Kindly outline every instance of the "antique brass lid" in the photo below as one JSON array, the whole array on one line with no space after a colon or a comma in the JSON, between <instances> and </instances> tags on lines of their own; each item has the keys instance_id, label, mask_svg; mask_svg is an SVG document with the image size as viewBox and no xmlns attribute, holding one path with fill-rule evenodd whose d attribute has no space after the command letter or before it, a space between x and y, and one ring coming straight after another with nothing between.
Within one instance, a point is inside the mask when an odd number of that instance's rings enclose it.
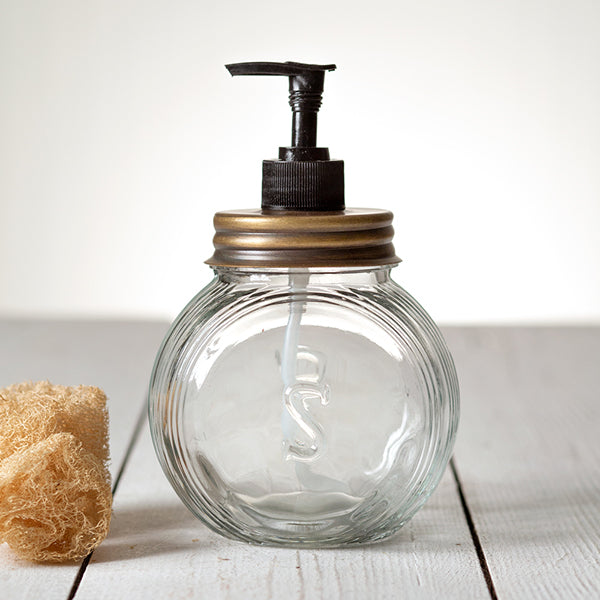
<instances>
[{"instance_id":1,"label":"antique brass lid","mask_svg":"<svg viewBox=\"0 0 600 600\"><path fill-rule=\"evenodd\" d=\"M348 208L342 211L324 212L249 209L217 212L214 217L215 235L213 240L215 251L213 255L206 263L212 266L233 267L295 268L362 267L398 264L402 260L396 256L392 241L394 231L392 225L393 214L388 210Z\"/></svg>"}]
</instances>

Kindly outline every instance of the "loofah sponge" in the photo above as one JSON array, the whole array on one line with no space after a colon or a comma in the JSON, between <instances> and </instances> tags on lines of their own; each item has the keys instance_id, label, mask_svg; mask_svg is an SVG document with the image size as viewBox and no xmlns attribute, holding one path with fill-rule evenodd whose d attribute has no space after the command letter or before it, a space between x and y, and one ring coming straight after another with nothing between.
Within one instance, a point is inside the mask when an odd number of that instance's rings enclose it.
<instances>
[{"instance_id":1,"label":"loofah sponge","mask_svg":"<svg viewBox=\"0 0 600 600\"><path fill-rule=\"evenodd\" d=\"M105 395L100 389L86 386L67 387L41 382L14 385L0 390L0 542L7 542L18 555L30 560L55 562L80 558L88 554L106 537L110 522L112 498L108 468L108 418Z\"/></svg>"}]
</instances>

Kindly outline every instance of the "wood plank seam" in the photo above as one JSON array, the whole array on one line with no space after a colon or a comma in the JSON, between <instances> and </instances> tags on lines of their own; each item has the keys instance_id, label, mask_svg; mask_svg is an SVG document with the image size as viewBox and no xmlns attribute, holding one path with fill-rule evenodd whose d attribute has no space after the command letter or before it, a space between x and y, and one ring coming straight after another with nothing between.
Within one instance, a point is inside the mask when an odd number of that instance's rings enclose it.
<instances>
[{"instance_id":1,"label":"wood plank seam","mask_svg":"<svg viewBox=\"0 0 600 600\"><path fill-rule=\"evenodd\" d=\"M461 504L470 533L477 555L482 572L492 600L498 600L494 584L480 539L475 526L470 509L466 500L461 481L455 463L453 456L450 461L450 467L455 480Z\"/></svg>"},{"instance_id":2,"label":"wood plank seam","mask_svg":"<svg viewBox=\"0 0 600 600\"><path fill-rule=\"evenodd\" d=\"M147 410L146 399L143 403L124 456L118 472L115 478L113 485L112 493L114 498L117 491L118 486L130 456L140 436L143 425L146 419ZM93 555L93 551L84 558L76 575L71 589L66 600L73 600L81 583L86 570Z\"/></svg>"}]
</instances>

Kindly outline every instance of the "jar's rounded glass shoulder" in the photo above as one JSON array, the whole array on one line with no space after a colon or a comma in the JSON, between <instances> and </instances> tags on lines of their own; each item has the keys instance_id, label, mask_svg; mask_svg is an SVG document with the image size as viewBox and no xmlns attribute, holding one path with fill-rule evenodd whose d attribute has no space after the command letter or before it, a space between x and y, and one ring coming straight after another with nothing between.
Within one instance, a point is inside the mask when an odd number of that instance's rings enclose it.
<instances>
[{"instance_id":1,"label":"jar's rounded glass shoulder","mask_svg":"<svg viewBox=\"0 0 600 600\"><path fill-rule=\"evenodd\" d=\"M164 470L188 507L217 532L249 541L289 545L334 545L379 539L393 533L420 507L437 484L449 457L458 419L458 388L452 359L435 324L413 298L389 278L389 268L369 271L268 273L224 270L186 307L172 327L157 357L150 388L150 418L154 442Z\"/></svg>"}]
</instances>

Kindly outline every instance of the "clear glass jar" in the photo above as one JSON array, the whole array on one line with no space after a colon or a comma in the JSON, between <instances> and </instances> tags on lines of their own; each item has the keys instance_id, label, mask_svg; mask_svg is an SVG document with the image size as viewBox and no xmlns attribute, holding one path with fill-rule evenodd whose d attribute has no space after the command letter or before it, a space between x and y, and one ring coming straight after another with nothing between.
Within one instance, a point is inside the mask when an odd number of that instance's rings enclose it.
<instances>
[{"instance_id":1,"label":"clear glass jar","mask_svg":"<svg viewBox=\"0 0 600 600\"><path fill-rule=\"evenodd\" d=\"M390 266L368 268L318 269L259 269L215 267L216 278L190 302L173 324L158 353L149 389L149 416L154 445L164 471L183 502L205 524L222 535L254 543L302 547L338 546L380 540L394 533L423 505L438 483L450 457L458 422L459 392L454 364L438 328L416 301L390 278Z\"/></svg>"}]
</instances>

